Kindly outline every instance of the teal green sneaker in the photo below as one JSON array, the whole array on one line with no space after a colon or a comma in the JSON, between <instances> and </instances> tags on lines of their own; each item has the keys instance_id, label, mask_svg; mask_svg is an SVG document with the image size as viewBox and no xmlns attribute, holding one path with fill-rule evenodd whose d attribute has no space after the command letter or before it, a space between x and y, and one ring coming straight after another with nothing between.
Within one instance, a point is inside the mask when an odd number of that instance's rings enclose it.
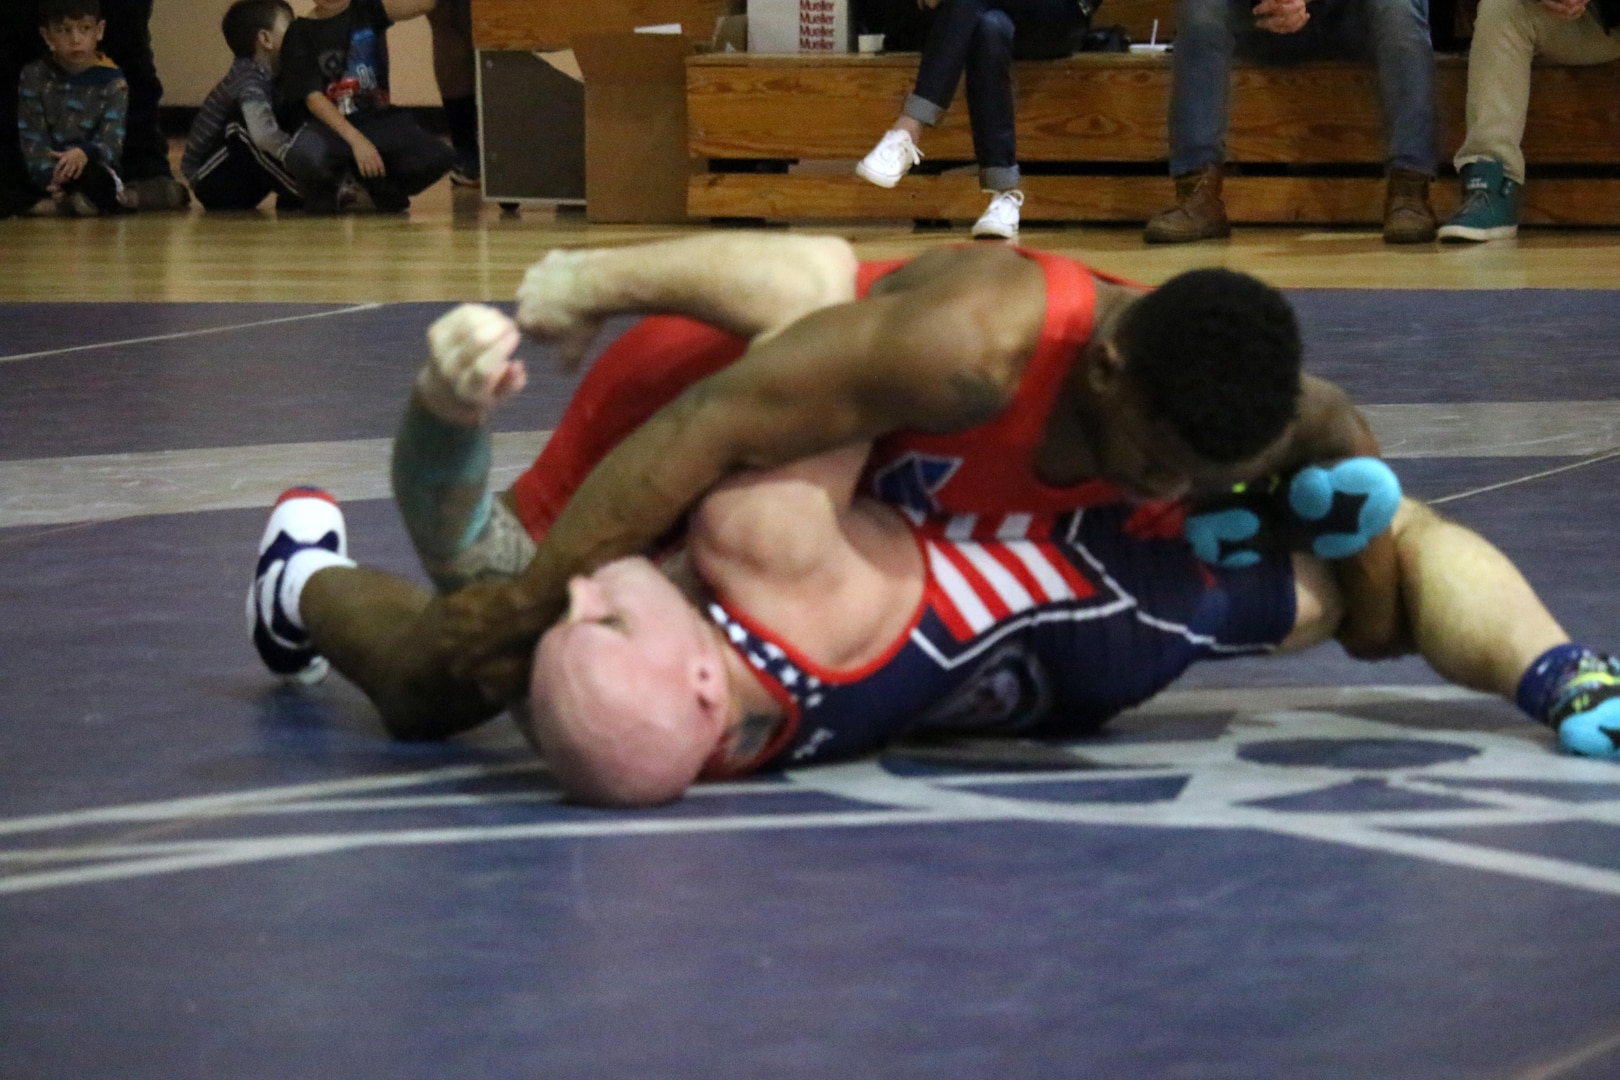
<instances>
[{"instance_id":1,"label":"teal green sneaker","mask_svg":"<svg viewBox=\"0 0 1620 1080\"><path fill-rule=\"evenodd\" d=\"M1440 241L1482 241L1516 237L1518 226L1518 195L1521 185L1506 177L1501 163L1490 159L1483 159L1463 165L1461 172L1465 202L1437 231Z\"/></svg>"}]
</instances>

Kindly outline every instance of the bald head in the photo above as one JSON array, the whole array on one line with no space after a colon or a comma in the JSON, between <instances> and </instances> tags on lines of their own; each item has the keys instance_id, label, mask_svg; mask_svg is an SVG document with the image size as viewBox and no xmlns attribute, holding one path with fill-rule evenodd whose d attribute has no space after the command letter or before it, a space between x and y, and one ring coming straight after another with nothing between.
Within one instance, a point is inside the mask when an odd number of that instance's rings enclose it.
<instances>
[{"instance_id":1,"label":"bald head","mask_svg":"<svg viewBox=\"0 0 1620 1080\"><path fill-rule=\"evenodd\" d=\"M530 698L532 736L567 796L594 806L651 806L678 798L695 780L721 739L730 699L718 640L706 621L679 592L645 560L621 560L571 584L569 614L542 637L536 652Z\"/></svg>"}]
</instances>

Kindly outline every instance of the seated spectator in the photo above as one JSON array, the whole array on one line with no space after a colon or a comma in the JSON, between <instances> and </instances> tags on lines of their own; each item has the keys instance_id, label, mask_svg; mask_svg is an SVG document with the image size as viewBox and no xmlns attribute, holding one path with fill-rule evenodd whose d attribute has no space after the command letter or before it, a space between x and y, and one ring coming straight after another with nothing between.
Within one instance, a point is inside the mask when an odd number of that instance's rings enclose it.
<instances>
[{"instance_id":1,"label":"seated spectator","mask_svg":"<svg viewBox=\"0 0 1620 1080\"><path fill-rule=\"evenodd\" d=\"M123 73L129 96L122 157L115 169L124 182L125 193L143 208L184 208L190 201L186 188L174 180L169 166L167 141L160 130L158 104L163 90L154 66L149 26L153 0L102 0L105 29L100 49ZM8 0L0 5L0 86L17 87L22 68L46 52L37 30L38 4L33 0ZM26 212L40 200L25 165L17 139L0 139L0 218ZM0 131L17 130L17 98L8 92L0 95Z\"/></svg>"},{"instance_id":2,"label":"seated spectator","mask_svg":"<svg viewBox=\"0 0 1620 1080\"><path fill-rule=\"evenodd\" d=\"M118 169L123 148L128 92L121 70L99 50L105 27L98 0L45 0L39 6L39 30L49 54L23 67L18 84L18 133L25 165L35 198L49 198L64 216L87 216L133 210L134 196L126 193Z\"/></svg>"},{"instance_id":3,"label":"seated spectator","mask_svg":"<svg viewBox=\"0 0 1620 1080\"><path fill-rule=\"evenodd\" d=\"M1480 0L1469 57L1465 140L1453 159L1462 179L1464 203L1438 230L1442 241L1480 241L1513 237L1517 234L1519 190L1525 179L1525 164L1521 146L1527 118L1532 59L1540 58L1562 64L1581 65L1604 63L1620 59L1620 37L1610 32L1620 23L1620 0L1538 0Z\"/></svg>"},{"instance_id":4,"label":"seated spectator","mask_svg":"<svg viewBox=\"0 0 1620 1080\"><path fill-rule=\"evenodd\" d=\"M225 76L208 94L193 125L180 168L199 201L206 209L253 209L274 191L289 199L299 199L298 189L282 163L292 139L279 125L273 112L271 80L277 64L282 40L295 15L287 0L235 0L222 19L222 32L236 59Z\"/></svg>"},{"instance_id":5,"label":"seated spectator","mask_svg":"<svg viewBox=\"0 0 1620 1080\"><path fill-rule=\"evenodd\" d=\"M922 7L938 9L925 39L915 87L894 125L856 168L859 176L881 187L892 188L923 156L917 145L923 126L938 125L965 71L970 123L982 189L992 196L989 206L972 228L974 238L1017 238L1023 197L1016 145L1011 60L1067 56L1071 51L1071 37L1082 17L1076 0L917 0Z\"/></svg>"},{"instance_id":6,"label":"seated spectator","mask_svg":"<svg viewBox=\"0 0 1620 1080\"><path fill-rule=\"evenodd\" d=\"M304 193L306 209L313 213L336 212L338 188L352 171L381 212L403 212L409 208L409 199L448 173L454 156L450 145L421 129L409 112L391 105L386 30L396 22L428 14L434 0L317 0L310 13L293 21L282 44L281 79L288 119L299 125L284 162Z\"/></svg>"},{"instance_id":7,"label":"seated spectator","mask_svg":"<svg viewBox=\"0 0 1620 1080\"><path fill-rule=\"evenodd\" d=\"M1233 56L1264 63L1286 63L1310 59L1366 58L1376 67L1384 118L1388 171L1382 236L1388 243L1422 243L1435 239L1436 222L1428 201L1428 187L1435 174L1434 60L1425 0L1314 0L1262 0L1251 7L1250 0L1181 0L1173 52L1173 77L1169 117L1170 171L1175 183L1176 204L1149 219L1144 236L1149 243L1175 243L1226 237L1231 232L1221 194Z\"/></svg>"}]
</instances>

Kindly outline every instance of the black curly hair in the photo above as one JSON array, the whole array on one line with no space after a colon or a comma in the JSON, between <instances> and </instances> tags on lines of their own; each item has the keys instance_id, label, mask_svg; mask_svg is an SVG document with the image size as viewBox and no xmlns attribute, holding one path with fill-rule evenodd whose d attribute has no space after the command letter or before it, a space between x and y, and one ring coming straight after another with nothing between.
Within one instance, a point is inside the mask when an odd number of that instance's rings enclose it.
<instances>
[{"instance_id":1,"label":"black curly hair","mask_svg":"<svg viewBox=\"0 0 1620 1080\"><path fill-rule=\"evenodd\" d=\"M1162 419L1196 453L1214 463L1231 464L1253 457L1276 441L1296 414L1301 388L1302 347L1298 323L1289 304L1279 291L1247 274L1218 268L1183 272L1136 301L1123 315L1115 337L1127 374L1153 415Z\"/></svg>"}]
</instances>

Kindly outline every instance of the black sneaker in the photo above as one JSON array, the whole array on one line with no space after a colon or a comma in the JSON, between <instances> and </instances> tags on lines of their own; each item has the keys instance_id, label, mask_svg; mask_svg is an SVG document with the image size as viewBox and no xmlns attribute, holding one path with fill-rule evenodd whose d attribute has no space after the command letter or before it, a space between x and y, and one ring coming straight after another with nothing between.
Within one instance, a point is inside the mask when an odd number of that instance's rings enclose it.
<instances>
[{"instance_id":1,"label":"black sneaker","mask_svg":"<svg viewBox=\"0 0 1620 1080\"><path fill-rule=\"evenodd\" d=\"M453 186L476 187L481 186L481 170L480 157L476 148L456 149L454 161L449 173L450 180Z\"/></svg>"}]
</instances>

